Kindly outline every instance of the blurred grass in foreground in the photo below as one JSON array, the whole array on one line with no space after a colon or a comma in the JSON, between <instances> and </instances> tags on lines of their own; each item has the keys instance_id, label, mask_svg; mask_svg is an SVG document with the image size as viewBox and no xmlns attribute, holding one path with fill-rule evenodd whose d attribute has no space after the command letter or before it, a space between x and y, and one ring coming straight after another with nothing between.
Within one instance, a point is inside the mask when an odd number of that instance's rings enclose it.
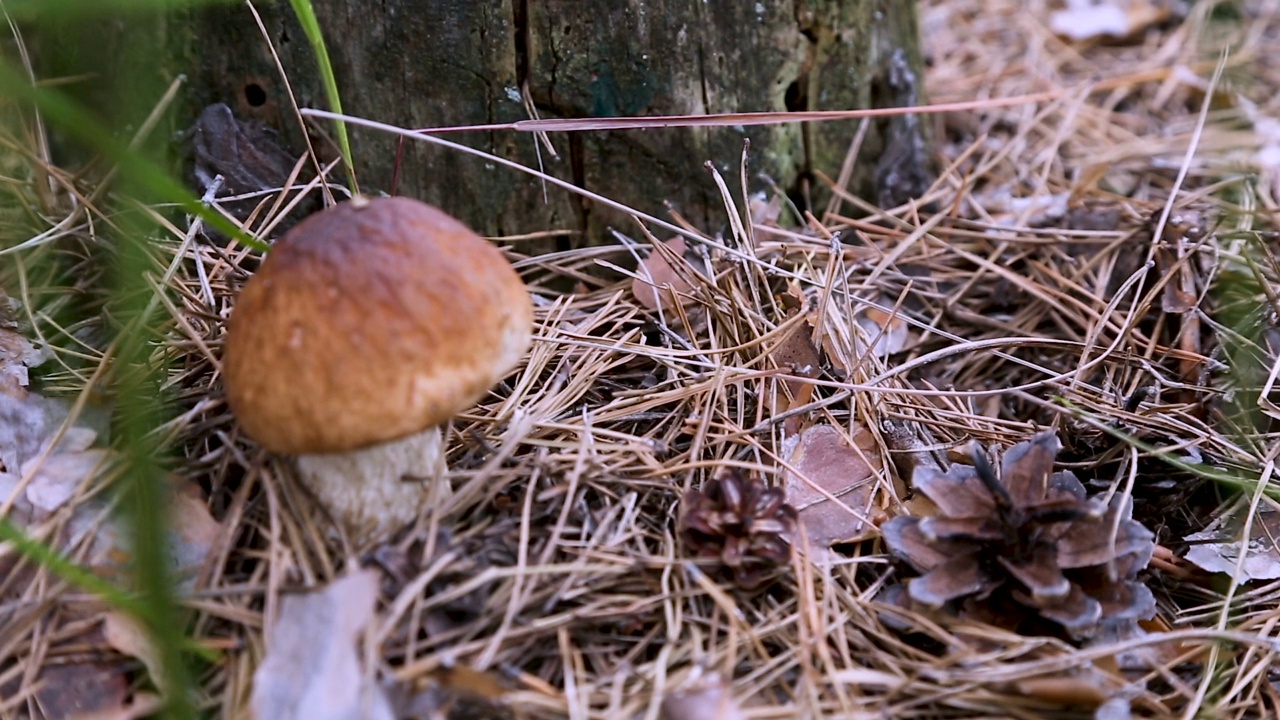
<instances>
[{"instance_id":1,"label":"blurred grass in foreground","mask_svg":"<svg viewBox=\"0 0 1280 720\"><path fill-rule=\"evenodd\" d=\"M195 197L176 176L170 134L157 129L126 140L125 129L140 128L165 93L167 80L154 70L166 51L161 34L134 31L121 46L126 55L103 59L98 68L124 68L105 77L80 78L80 82L105 83L109 104L100 118L61 91L38 84L60 78L36 76L35 88L17 53L0 59L0 96L17 104L29 119L38 112L60 156L103 159L117 173L99 203L89 211L110 222L95 222L95 243L105 249L101 256L111 266L94 292L105 295L104 362L108 364L104 385L113 410L112 443L127 466L114 488L130 535L134 574L129 588L118 588L62 557L57 550L25 536L8 520L0 517L0 536L36 564L137 618L147 629L166 677L154 678L168 703L163 716L178 719L195 718L196 694L186 652L195 647L186 636L187 617L178 600L168 552L168 478L163 462L170 452L155 431L167 418L169 404L163 392L168 372L155 349L162 336L158 294L167 290L159 283L152 243L166 232L161 220L174 220L177 227L184 227L180 213L200 217L204 223L245 245L262 249L263 245ZM39 38L39 33L112 18L129 24L156 13L227 0L9 0L0 9L7 14L12 29ZM317 53L331 104L339 109L337 90L310 0L292 0ZM344 128L338 128L348 169L353 166ZM0 250L13 247L28 238L11 236L0 241ZM93 54L106 50L80 47L76 49L92 64ZM91 183L107 176L98 168Z\"/></svg>"}]
</instances>

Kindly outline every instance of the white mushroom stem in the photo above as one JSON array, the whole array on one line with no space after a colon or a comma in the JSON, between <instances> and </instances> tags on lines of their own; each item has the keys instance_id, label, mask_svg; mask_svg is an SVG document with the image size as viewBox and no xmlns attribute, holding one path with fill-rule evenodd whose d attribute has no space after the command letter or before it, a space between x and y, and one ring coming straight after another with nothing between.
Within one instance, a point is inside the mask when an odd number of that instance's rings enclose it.
<instances>
[{"instance_id":1,"label":"white mushroom stem","mask_svg":"<svg viewBox=\"0 0 1280 720\"><path fill-rule=\"evenodd\" d=\"M433 497L444 497L447 492L444 481L447 466L441 429L437 426L400 439L345 453L300 455L295 457L295 468L299 478L329 512L347 531L352 542L359 547L385 540L395 532L414 522Z\"/></svg>"}]
</instances>

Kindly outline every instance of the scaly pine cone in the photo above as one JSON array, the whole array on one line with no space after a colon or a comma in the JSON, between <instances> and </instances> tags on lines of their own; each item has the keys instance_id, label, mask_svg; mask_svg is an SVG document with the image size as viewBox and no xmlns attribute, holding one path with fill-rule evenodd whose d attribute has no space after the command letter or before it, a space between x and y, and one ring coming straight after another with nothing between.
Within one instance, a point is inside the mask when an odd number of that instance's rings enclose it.
<instances>
[{"instance_id":1,"label":"scaly pine cone","mask_svg":"<svg viewBox=\"0 0 1280 720\"><path fill-rule=\"evenodd\" d=\"M907 582L906 593L910 600L930 608L949 607L964 615L1012 628L1038 616L1062 628L1076 641L1094 635L1104 623L1132 623L1152 616L1155 604L1151 592L1134 578L1148 564L1154 549L1153 534L1140 523L1131 519L1129 502L1117 494L1108 506L1087 498L1084 487L1070 471L1051 472L1060 445L1054 432L1043 432L1009 449L1004 455L999 479L981 452L974 452L974 466L954 465L945 473L921 465L913 475L914 487L935 503L940 514L927 517L896 517L881 528L888 548L922 575Z\"/></svg>"},{"instance_id":2,"label":"scaly pine cone","mask_svg":"<svg viewBox=\"0 0 1280 720\"><path fill-rule=\"evenodd\" d=\"M702 490L691 490L682 498L679 533L687 552L700 558L716 558L739 588L750 591L760 588L775 577L777 569L788 564L790 553L786 536L795 533L797 518L796 510L786 503L783 489L769 487L759 478L745 478L739 471L732 470L708 482Z\"/></svg>"}]
</instances>

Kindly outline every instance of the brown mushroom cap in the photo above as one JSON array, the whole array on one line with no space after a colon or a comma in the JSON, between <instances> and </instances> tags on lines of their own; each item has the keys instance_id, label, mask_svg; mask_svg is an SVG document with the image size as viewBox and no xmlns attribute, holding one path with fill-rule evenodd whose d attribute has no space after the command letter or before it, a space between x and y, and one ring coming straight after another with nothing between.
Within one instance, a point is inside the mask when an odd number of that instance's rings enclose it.
<instances>
[{"instance_id":1,"label":"brown mushroom cap","mask_svg":"<svg viewBox=\"0 0 1280 720\"><path fill-rule=\"evenodd\" d=\"M358 198L310 216L279 238L256 274L245 284L229 320L222 371L228 401L244 431L270 451L289 454L345 452L404 437L443 422L475 402L520 359L531 341L532 303L524 283L496 247L441 210L409 198Z\"/></svg>"}]
</instances>

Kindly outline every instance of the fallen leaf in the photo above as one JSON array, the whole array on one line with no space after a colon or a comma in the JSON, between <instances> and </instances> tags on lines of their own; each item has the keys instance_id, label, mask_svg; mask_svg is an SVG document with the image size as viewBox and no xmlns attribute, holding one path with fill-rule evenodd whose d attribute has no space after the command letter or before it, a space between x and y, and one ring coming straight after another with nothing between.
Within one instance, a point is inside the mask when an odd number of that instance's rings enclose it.
<instances>
[{"instance_id":1,"label":"fallen leaf","mask_svg":"<svg viewBox=\"0 0 1280 720\"><path fill-rule=\"evenodd\" d=\"M901 316L883 311L874 307L867 307L856 315L856 322L866 339L858 338L855 347L856 353L860 355L865 352L866 342L870 342L870 349L873 355L884 358L897 353L905 349L910 336L909 326Z\"/></svg>"},{"instance_id":2,"label":"fallen leaf","mask_svg":"<svg viewBox=\"0 0 1280 720\"><path fill-rule=\"evenodd\" d=\"M776 367L785 370L794 377L780 380L775 397L775 414L805 405L810 401L813 390L813 384L800 378L816 378L821 374L820 356L810 337L813 328L806 322L797 322L768 354ZM799 422L800 418L792 418L795 422Z\"/></svg>"},{"instance_id":3,"label":"fallen leaf","mask_svg":"<svg viewBox=\"0 0 1280 720\"><path fill-rule=\"evenodd\" d=\"M1116 697L1108 700L1098 707L1095 711L1093 716L1094 720L1131 720L1133 717L1130 700L1123 697Z\"/></svg>"},{"instance_id":4,"label":"fallen leaf","mask_svg":"<svg viewBox=\"0 0 1280 720\"><path fill-rule=\"evenodd\" d=\"M974 201L997 227L1012 227L1041 226L1057 222L1067 214L1069 205L1070 193L1066 192L1026 195L1016 194L1020 191L1015 186L1008 184L999 184L975 196Z\"/></svg>"},{"instance_id":5,"label":"fallen leaf","mask_svg":"<svg viewBox=\"0 0 1280 720\"><path fill-rule=\"evenodd\" d=\"M1128 2L1094 2L1090 0L1067 0L1067 7L1051 14L1049 24L1055 34L1076 42L1098 39L1124 40L1133 38L1152 25L1165 21L1171 16L1171 9L1145 0L1132 0Z\"/></svg>"},{"instance_id":6,"label":"fallen leaf","mask_svg":"<svg viewBox=\"0 0 1280 720\"><path fill-rule=\"evenodd\" d=\"M726 684L715 673L702 678L689 688L670 694L663 698L660 708L660 720L745 720L747 716L732 696Z\"/></svg>"},{"instance_id":7,"label":"fallen leaf","mask_svg":"<svg viewBox=\"0 0 1280 720\"><path fill-rule=\"evenodd\" d=\"M110 450L103 448L91 448L98 434L89 428L76 426L67 429L56 446L45 455L45 450L53 438L49 438L36 456L22 463L22 477L32 477L26 489L26 498L35 511L34 520L38 521L62 507L77 491L80 487L94 478L106 467L112 456Z\"/></svg>"},{"instance_id":8,"label":"fallen leaf","mask_svg":"<svg viewBox=\"0 0 1280 720\"><path fill-rule=\"evenodd\" d=\"M11 330L0 327L0 392L10 392L28 385L29 377L28 369L40 365L52 355L47 348L38 347L21 335Z\"/></svg>"},{"instance_id":9,"label":"fallen leaf","mask_svg":"<svg viewBox=\"0 0 1280 720\"><path fill-rule=\"evenodd\" d=\"M378 572L361 569L315 591L287 596L282 599L280 613L269 633L266 657L255 673L250 704L252 716L260 720L391 720L393 715L385 690L362 667L357 641L373 616L379 584Z\"/></svg>"},{"instance_id":10,"label":"fallen leaf","mask_svg":"<svg viewBox=\"0 0 1280 720\"><path fill-rule=\"evenodd\" d=\"M45 718L78 718L119 711L128 706L126 701L129 695L129 680L123 664L116 662L91 662L93 663L49 664L41 669L36 681L42 686L35 694L35 700Z\"/></svg>"},{"instance_id":11,"label":"fallen leaf","mask_svg":"<svg viewBox=\"0 0 1280 720\"><path fill-rule=\"evenodd\" d=\"M1110 684L1099 670L1073 674L1043 675L1027 678L1013 683L1015 689L1020 695L1050 702L1056 706L1067 707L1076 706L1090 708L1097 708L1107 701L1112 695L1106 691L1106 686Z\"/></svg>"},{"instance_id":12,"label":"fallen leaf","mask_svg":"<svg viewBox=\"0 0 1280 720\"><path fill-rule=\"evenodd\" d=\"M0 391L0 466L0 470L16 475L20 470L22 463L34 456L48 437L58 426L65 415L58 412L59 408L57 404L22 389L11 392Z\"/></svg>"},{"instance_id":13,"label":"fallen leaf","mask_svg":"<svg viewBox=\"0 0 1280 720\"><path fill-rule=\"evenodd\" d=\"M1252 522L1250 540L1243 544L1241 536L1244 524L1242 514L1250 509L1247 502L1241 502L1214 520L1205 530L1187 536L1183 539L1191 544L1184 559L1209 572L1222 573L1234 576L1241 583L1257 580L1272 580L1280 577L1280 550L1277 546L1277 540L1280 536L1280 511L1269 505L1260 505ZM1242 551L1244 555L1243 562L1239 562Z\"/></svg>"},{"instance_id":14,"label":"fallen leaf","mask_svg":"<svg viewBox=\"0 0 1280 720\"><path fill-rule=\"evenodd\" d=\"M172 572L180 592L194 591L199 574L227 530L209 514L198 484L169 475L167 512L169 517L168 552ZM95 498L77 505L65 528L63 547L74 548L82 542L89 542L90 546L85 559L87 565L100 575L112 579L123 579L130 571L133 555L129 545L130 531L119 513L105 513L108 506L106 499Z\"/></svg>"},{"instance_id":15,"label":"fallen leaf","mask_svg":"<svg viewBox=\"0 0 1280 720\"><path fill-rule=\"evenodd\" d=\"M798 519L812 548L825 548L835 543L861 540L869 536L873 528L872 516L875 512L872 499L881 464L871 434L859 425L854 432L855 448L847 442L843 433L830 425L821 424L809 427L803 432L784 441L782 451L790 466L782 475L788 501L798 510Z\"/></svg>"},{"instance_id":16,"label":"fallen leaf","mask_svg":"<svg viewBox=\"0 0 1280 720\"><path fill-rule=\"evenodd\" d=\"M101 710L84 714L71 715L69 720L135 720L154 716L162 710L165 704L159 696L149 693L135 693L131 702L118 708Z\"/></svg>"},{"instance_id":17,"label":"fallen leaf","mask_svg":"<svg viewBox=\"0 0 1280 720\"><path fill-rule=\"evenodd\" d=\"M655 311L660 307L664 309L674 308L682 303L680 296L689 292L693 287L681 273L676 271L666 253L655 247L648 257L641 262L637 270L638 277L632 280L631 290L637 301L648 310ZM682 257L688 248L683 237L677 236L662 244L677 257ZM685 272L692 272L691 268L686 265Z\"/></svg>"},{"instance_id":18,"label":"fallen leaf","mask_svg":"<svg viewBox=\"0 0 1280 720\"><path fill-rule=\"evenodd\" d=\"M146 667L153 682L157 687L165 687L167 683L166 671L161 659L146 630L136 619L121 612L108 612L103 623L103 635L107 644L118 652L141 661Z\"/></svg>"},{"instance_id":19,"label":"fallen leaf","mask_svg":"<svg viewBox=\"0 0 1280 720\"><path fill-rule=\"evenodd\" d=\"M782 196L777 193L766 195L763 191L749 197L748 206L756 240L782 235L771 230L780 228L779 220L782 212Z\"/></svg>"}]
</instances>

